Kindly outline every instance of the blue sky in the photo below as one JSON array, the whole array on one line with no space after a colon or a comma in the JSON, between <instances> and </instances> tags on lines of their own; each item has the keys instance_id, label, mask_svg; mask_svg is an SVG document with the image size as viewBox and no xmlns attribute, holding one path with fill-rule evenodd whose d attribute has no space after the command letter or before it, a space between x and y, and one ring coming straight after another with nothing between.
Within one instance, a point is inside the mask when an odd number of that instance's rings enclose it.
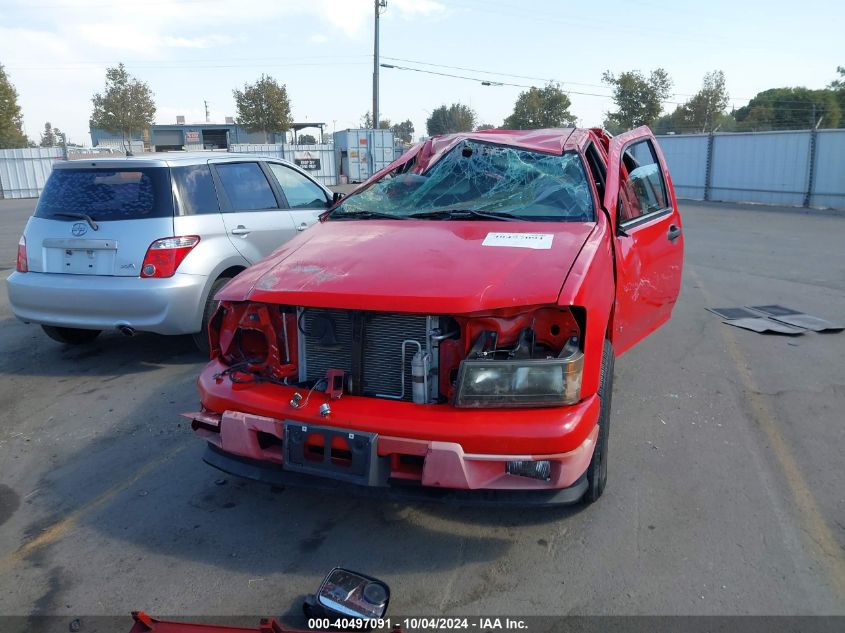
<instances>
[{"instance_id":1,"label":"blue sky","mask_svg":"<svg viewBox=\"0 0 845 633\"><path fill-rule=\"evenodd\" d=\"M37 139L45 120L68 132L71 141L88 144L87 126L92 94L102 89L106 67L123 61L133 74L147 82L155 93L158 123L173 123L178 113L195 122L204 120L203 100L209 101L212 122L236 114L231 90L266 73L288 86L295 120L325 121L329 130L356 126L371 102L373 0L1 0L0 5L0 58L19 93L28 135ZM666 69L673 80L675 94L664 107L670 109L698 90L705 71L723 69L732 101L738 108L762 89L784 86L823 87L834 78L836 65L845 65L845 2L721 1L686 3L662 1L586 2L523 0L389 0L381 21L382 62L529 86L556 80L571 94L572 110L582 125L597 125L613 105L601 80L602 71ZM477 111L479 123L501 124L523 87L485 86L473 81L399 70L381 69L381 113L394 122L411 118L418 136L425 133L427 113L444 103L463 102ZM443 68L453 66L502 75Z\"/></svg>"}]
</instances>

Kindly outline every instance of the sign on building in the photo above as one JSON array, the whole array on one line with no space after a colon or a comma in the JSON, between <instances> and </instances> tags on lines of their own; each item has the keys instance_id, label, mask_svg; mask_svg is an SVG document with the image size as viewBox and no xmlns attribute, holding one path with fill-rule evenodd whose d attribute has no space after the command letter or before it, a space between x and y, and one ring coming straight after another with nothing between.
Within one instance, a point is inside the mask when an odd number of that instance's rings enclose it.
<instances>
[{"instance_id":1,"label":"sign on building","mask_svg":"<svg viewBox=\"0 0 845 633\"><path fill-rule=\"evenodd\" d=\"M294 163L301 168L305 170L318 171L321 167L319 158L313 156L311 152L307 151L302 152L296 152L294 156Z\"/></svg>"},{"instance_id":2,"label":"sign on building","mask_svg":"<svg viewBox=\"0 0 845 633\"><path fill-rule=\"evenodd\" d=\"M185 132L185 143L200 143L200 132L196 130L189 130Z\"/></svg>"}]
</instances>

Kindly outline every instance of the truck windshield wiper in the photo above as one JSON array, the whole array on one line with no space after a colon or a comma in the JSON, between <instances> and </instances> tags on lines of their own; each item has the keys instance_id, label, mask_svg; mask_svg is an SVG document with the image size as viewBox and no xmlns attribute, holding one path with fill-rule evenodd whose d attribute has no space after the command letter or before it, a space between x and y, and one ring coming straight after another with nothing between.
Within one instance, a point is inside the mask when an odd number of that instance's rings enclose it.
<instances>
[{"instance_id":1,"label":"truck windshield wiper","mask_svg":"<svg viewBox=\"0 0 845 633\"><path fill-rule=\"evenodd\" d=\"M55 216L72 218L77 219L81 219L85 220L94 231L98 231L98 224L88 215L84 213L62 212L58 212L53 214Z\"/></svg>"},{"instance_id":2,"label":"truck windshield wiper","mask_svg":"<svg viewBox=\"0 0 845 633\"><path fill-rule=\"evenodd\" d=\"M413 213L408 216L409 218L422 219L430 218L435 219L456 220L479 219L488 219L506 221L525 221L531 218L519 217L509 213L491 213L479 211L471 209L442 209L429 211Z\"/></svg>"},{"instance_id":3,"label":"truck windshield wiper","mask_svg":"<svg viewBox=\"0 0 845 633\"><path fill-rule=\"evenodd\" d=\"M334 211L328 214L327 219L374 219L372 218L384 219L403 220L408 219L405 217L376 211L362 210L356 211Z\"/></svg>"}]
</instances>

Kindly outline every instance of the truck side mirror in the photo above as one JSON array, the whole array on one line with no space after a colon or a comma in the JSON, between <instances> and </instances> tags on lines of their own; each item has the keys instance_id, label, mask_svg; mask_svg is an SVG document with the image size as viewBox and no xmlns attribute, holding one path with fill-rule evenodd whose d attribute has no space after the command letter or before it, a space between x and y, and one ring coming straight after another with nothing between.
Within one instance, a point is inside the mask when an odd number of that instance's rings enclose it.
<instances>
[{"instance_id":1,"label":"truck side mirror","mask_svg":"<svg viewBox=\"0 0 845 633\"><path fill-rule=\"evenodd\" d=\"M390 596L390 590L386 583L366 575L342 568L334 568L325 578L316 594L307 598L302 608L310 618L321 612L335 616L369 619L380 619L386 614Z\"/></svg>"}]
</instances>

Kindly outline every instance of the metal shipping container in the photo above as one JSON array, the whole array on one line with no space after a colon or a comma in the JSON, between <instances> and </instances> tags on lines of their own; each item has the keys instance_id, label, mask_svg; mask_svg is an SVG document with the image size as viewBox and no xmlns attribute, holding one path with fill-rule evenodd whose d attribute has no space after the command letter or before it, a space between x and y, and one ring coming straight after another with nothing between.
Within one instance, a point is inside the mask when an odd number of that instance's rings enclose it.
<instances>
[{"instance_id":1,"label":"metal shipping container","mask_svg":"<svg viewBox=\"0 0 845 633\"><path fill-rule=\"evenodd\" d=\"M380 129L348 129L334 133L334 145L337 162L340 166L340 176L346 178L348 182L363 182L372 175L391 163L395 159L394 136L392 130Z\"/></svg>"}]
</instances>

